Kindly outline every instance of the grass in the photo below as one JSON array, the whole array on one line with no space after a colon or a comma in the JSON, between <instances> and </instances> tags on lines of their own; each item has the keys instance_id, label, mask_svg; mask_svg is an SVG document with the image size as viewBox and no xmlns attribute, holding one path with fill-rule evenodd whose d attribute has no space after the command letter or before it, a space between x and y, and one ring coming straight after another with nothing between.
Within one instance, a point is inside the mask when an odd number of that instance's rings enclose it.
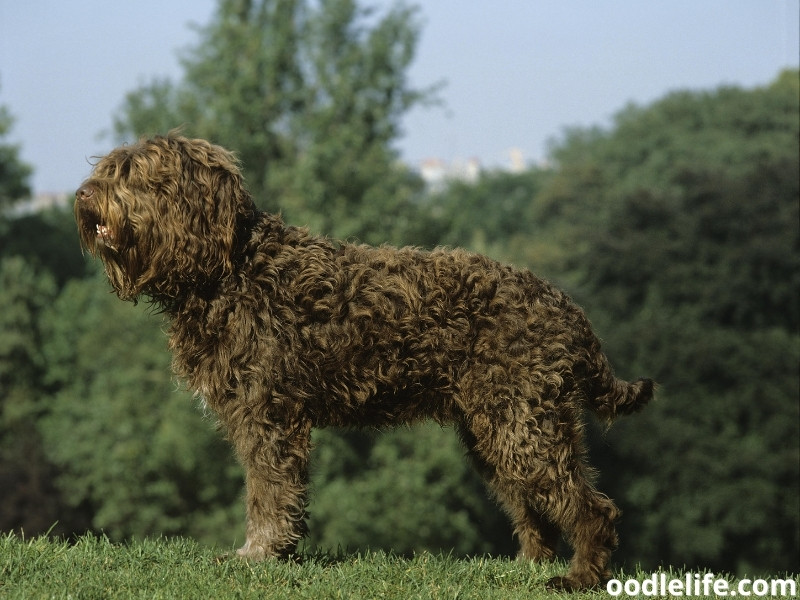
<instances>
[{"instance_id":1,"label":"grass","mask_svg":"<svg viewBox=\"0 0 800 600\"><path fill-rule=\"evenodd\" d=\"M306 556L300 563L271 561L257 563L235 560L217 560L219 552L186 539L146 540L115 545L105 538L85 536L72 543L42 537L22 539L12 534L0 535L0 599L64 598L87 599L145 598L150 599L206 598L221 599L403 599L498 600L552 598L611 598L605 591L570 594L555 594L544 589L544 581L567 570L565 563L537 564L490 558L463 559L424 553L408 559L380 552L336 556L321 554ZM646 574L635 572L625 576L644 578ZM670 571L671 576L681 577L683 573Z\"/></svg>"},{"instance_id":2,"label":"grass","mask_svg":"<svg viewBox=\"0 0 800 600\"><path fill-rule=\"evenodd\" d=\"M544 582L565 568L564 564L538 565L488 558L463 559L425 554L406 559L380 552L337 556L309 555L300 563L271 561L257 563L235 560L217 561L218 552L185 539L139 541L115 545L104 538L85 536L72 543L41 537L25 540L8 533L0 538L0 597L11 599L62 598L133 598L164 599L185 598L332 599L336 598L437 599L515 599L545 597Z\"/></svg>"}]
</instances>

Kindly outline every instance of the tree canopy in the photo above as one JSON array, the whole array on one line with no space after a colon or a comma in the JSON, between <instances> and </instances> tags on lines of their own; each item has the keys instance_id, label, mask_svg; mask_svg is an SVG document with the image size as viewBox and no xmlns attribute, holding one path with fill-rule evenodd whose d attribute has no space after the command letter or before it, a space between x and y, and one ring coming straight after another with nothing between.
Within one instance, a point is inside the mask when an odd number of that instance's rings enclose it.
<instances>
[{"instance_id":1,"label":"tree canopy","mask_svg":"<svg viewBox=\"0 0 800 600\"><path fill-rule=\"evenodd\" d=\"M611 131L570 132L555 150L556 174L536 202L571 219L574 245L564 264L564 275L604 336L612 360L626 377L646 372L662 384L658 401L640 416L623 422L608 435L619 441L603 457L608 492L630 506L622 526L626 553L652 565L661 560L741 571L797 563L800 534L798 498L800 459L797 365L800 355L798 292L800 288L799 184L800 142L797 71L782 73L772 85L752 90L724 88L711 92L676 92L646 108L630 107L619 114Z\"/></svg>"},{"instance_id":2,"label":"tree canopy","mask_svg":"<svg viewBox=\"0 0 800 600\"><path fill-rule=\"evenodd\" d=\"M288 219L340 237L360 237L370 242L375 233L390 231L398 219L405 220L422 188L421 179L399 163L393 143L400 134L400 119L414 105L435 101L435 86L419 91L409 85L406 71L413 58L419 34L415 9L397 3L384 14L360 6L353 0L335 0L318 4L300 0L222 0L212 21L198 31L199 42L183 54L184 78L178 83L159 80L128 94L114 128L121 139L183 127L186 132L237 150L244 167L247 184L260 206L271 211L282 211Z\"/></svg>"},{"instance_id":3,"label":"tree canopy","mask_svg":"<svg viewBox=\"0 0 800 600\"><path fill-rule=\"evenodd\" d=\"M0 104L0 212L6 210L15 203L28 197L31 192L28 179L32 171L30 166L23 162L19 155L20 149L18 145L11 143L6 139L13 125L13 119L8 109Z\"/></svg>"}]
</instances>

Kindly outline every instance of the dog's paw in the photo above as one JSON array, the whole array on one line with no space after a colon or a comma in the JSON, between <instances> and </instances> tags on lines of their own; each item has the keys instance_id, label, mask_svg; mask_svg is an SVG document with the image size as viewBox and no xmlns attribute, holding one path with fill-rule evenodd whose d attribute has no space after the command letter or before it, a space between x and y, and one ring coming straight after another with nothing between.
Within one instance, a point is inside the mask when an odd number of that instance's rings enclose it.
<instances>
[{"instance_id":1,"label":"dog's paw","mask_svg":"<svg viewBox=\"0 0 800 600\"><path fill-rule=\"evenodd\" d=\"M254 561L262 561L269 556L271 556L262 545L255 543L251 540L247 540L244 545L235 552L236 557Z\"/></svg>"}]
</instances>

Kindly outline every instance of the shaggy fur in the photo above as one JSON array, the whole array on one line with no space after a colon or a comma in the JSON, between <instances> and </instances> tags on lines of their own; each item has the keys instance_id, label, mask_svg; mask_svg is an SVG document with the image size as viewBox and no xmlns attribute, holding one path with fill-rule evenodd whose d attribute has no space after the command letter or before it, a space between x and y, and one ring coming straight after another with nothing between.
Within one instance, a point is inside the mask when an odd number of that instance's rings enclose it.
<instances>
[{"instance_id":1,"label":"shaggy fur","mask_svg":"<svg viewBox=\"0 0 800 600\"><path fill-rule=\"evenodd\" d=\"M121 299L149 298L170 317L169 344L174 356L174 370L218 415L246 472L247 541L237 554L253 559L288 556L303 536L311 428L319 425L384 427L428 418L454 425L487 484L512 519L524 558L539 560L552 558L561 532L575 549L568 575L550 581L555 588L578 589L595 586L608 577L607 565L617 539L613 523L619 512L611 500L589 484L582 433L582 408L588 407L604 420L635 411L652 398L653 382L644 378L631 384L615 378L584 313L563 293L534 275L464 251L379 248L333 241L284 224L279 216L258 212L244 186L234 155L206 141L168 135L117 148L97 162L91 176L76 193L75 212L82 246L103 260L110 283Z\"/></svg>"}]
</instances>

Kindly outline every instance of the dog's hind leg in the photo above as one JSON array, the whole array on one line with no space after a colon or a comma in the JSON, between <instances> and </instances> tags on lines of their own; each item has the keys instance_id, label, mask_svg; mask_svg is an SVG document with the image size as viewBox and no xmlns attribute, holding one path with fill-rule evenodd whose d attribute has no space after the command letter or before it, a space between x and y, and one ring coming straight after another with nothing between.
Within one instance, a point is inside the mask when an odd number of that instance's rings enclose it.
<instances>
[{"instance_id":1,"label":"dog's hind leg","mask_svg":"<svg viewBox=\"0 0 800 600\"><path fill-rule=\"evenodd\" d=\"M490 407L481 407L466 416L464 427L469 430L469 435L462 434L478 458L490 487L506 508L512 520L521 545L521 556L536 559L553 557L559 530L563 533L575 551L566 577L555 578L548 582L549 587L564 589L583 589L596 586L609 576L607 568L611 553L616 546L617 538L613 523L620 513L611 500L595 490L588 481L581 432L582 427L577 399L567 391L557 402L530 403L523 400L493 401Z\"/></svg>"},{"instance_id":2,"label":"dog's hind leg","mask_svg":"<svg viewBox=\"0 0 800 600\"><path fill-rule=\"evenodd\" d=\"M547 582L547 587L554 589L575 590L595 587L605 582L610 576L608 565L612 551L616 548L618 540L614 526L614 522L621 513L609 498L596 490L586 479L582 465L573 465L570 471L553 479L544 503L546 512L554 522L558 523L574 551L567 576L553 578Z\"/></svg>"},{"instance_id":3,"label":"dog's hind leg","mask_svg":"<svg viewBox=\"0 0 800 600\"><path fill-rule=\"evenodd\" d=\"M557 526L552 523L549 518L533 507L521 502L518 506L522 507L523 515L515 520L515 532L519 540L520 546L519 558L537 561L548 560L555 558L560 532Z\"/></svg>"},{"instance_id":4,"label":"dog's hind leg","mask_svg":"<svg viewBox=\"0 0 800 600\"><path fill-rule=\"evenodd\" d=\"M530 505L529 500L520 494L511 495L504 491L500 485L489 483L511 519L520 547L518 557L520 559L537 561L551 560L555 558L560 532L557 526L552 523L549 518L536 508Z\"/></svg>"},{"instance_id":5,"label":"dog's hind leg","mask_svg":"<svg viewBox=\"0 0 800 600\"><path fill-rule=\"evenodd\" d=\"M468 429L460 426L460 435L466 447L473 466L484 479L490 492L501 505L511 521L520 546L519 558L537 561L549 560L555 558L560 531L547 517L531 506L524 486L505 486L495 477L496 469L485 461L475 449L475 438Z\"/></svg>"}]
</instances>

